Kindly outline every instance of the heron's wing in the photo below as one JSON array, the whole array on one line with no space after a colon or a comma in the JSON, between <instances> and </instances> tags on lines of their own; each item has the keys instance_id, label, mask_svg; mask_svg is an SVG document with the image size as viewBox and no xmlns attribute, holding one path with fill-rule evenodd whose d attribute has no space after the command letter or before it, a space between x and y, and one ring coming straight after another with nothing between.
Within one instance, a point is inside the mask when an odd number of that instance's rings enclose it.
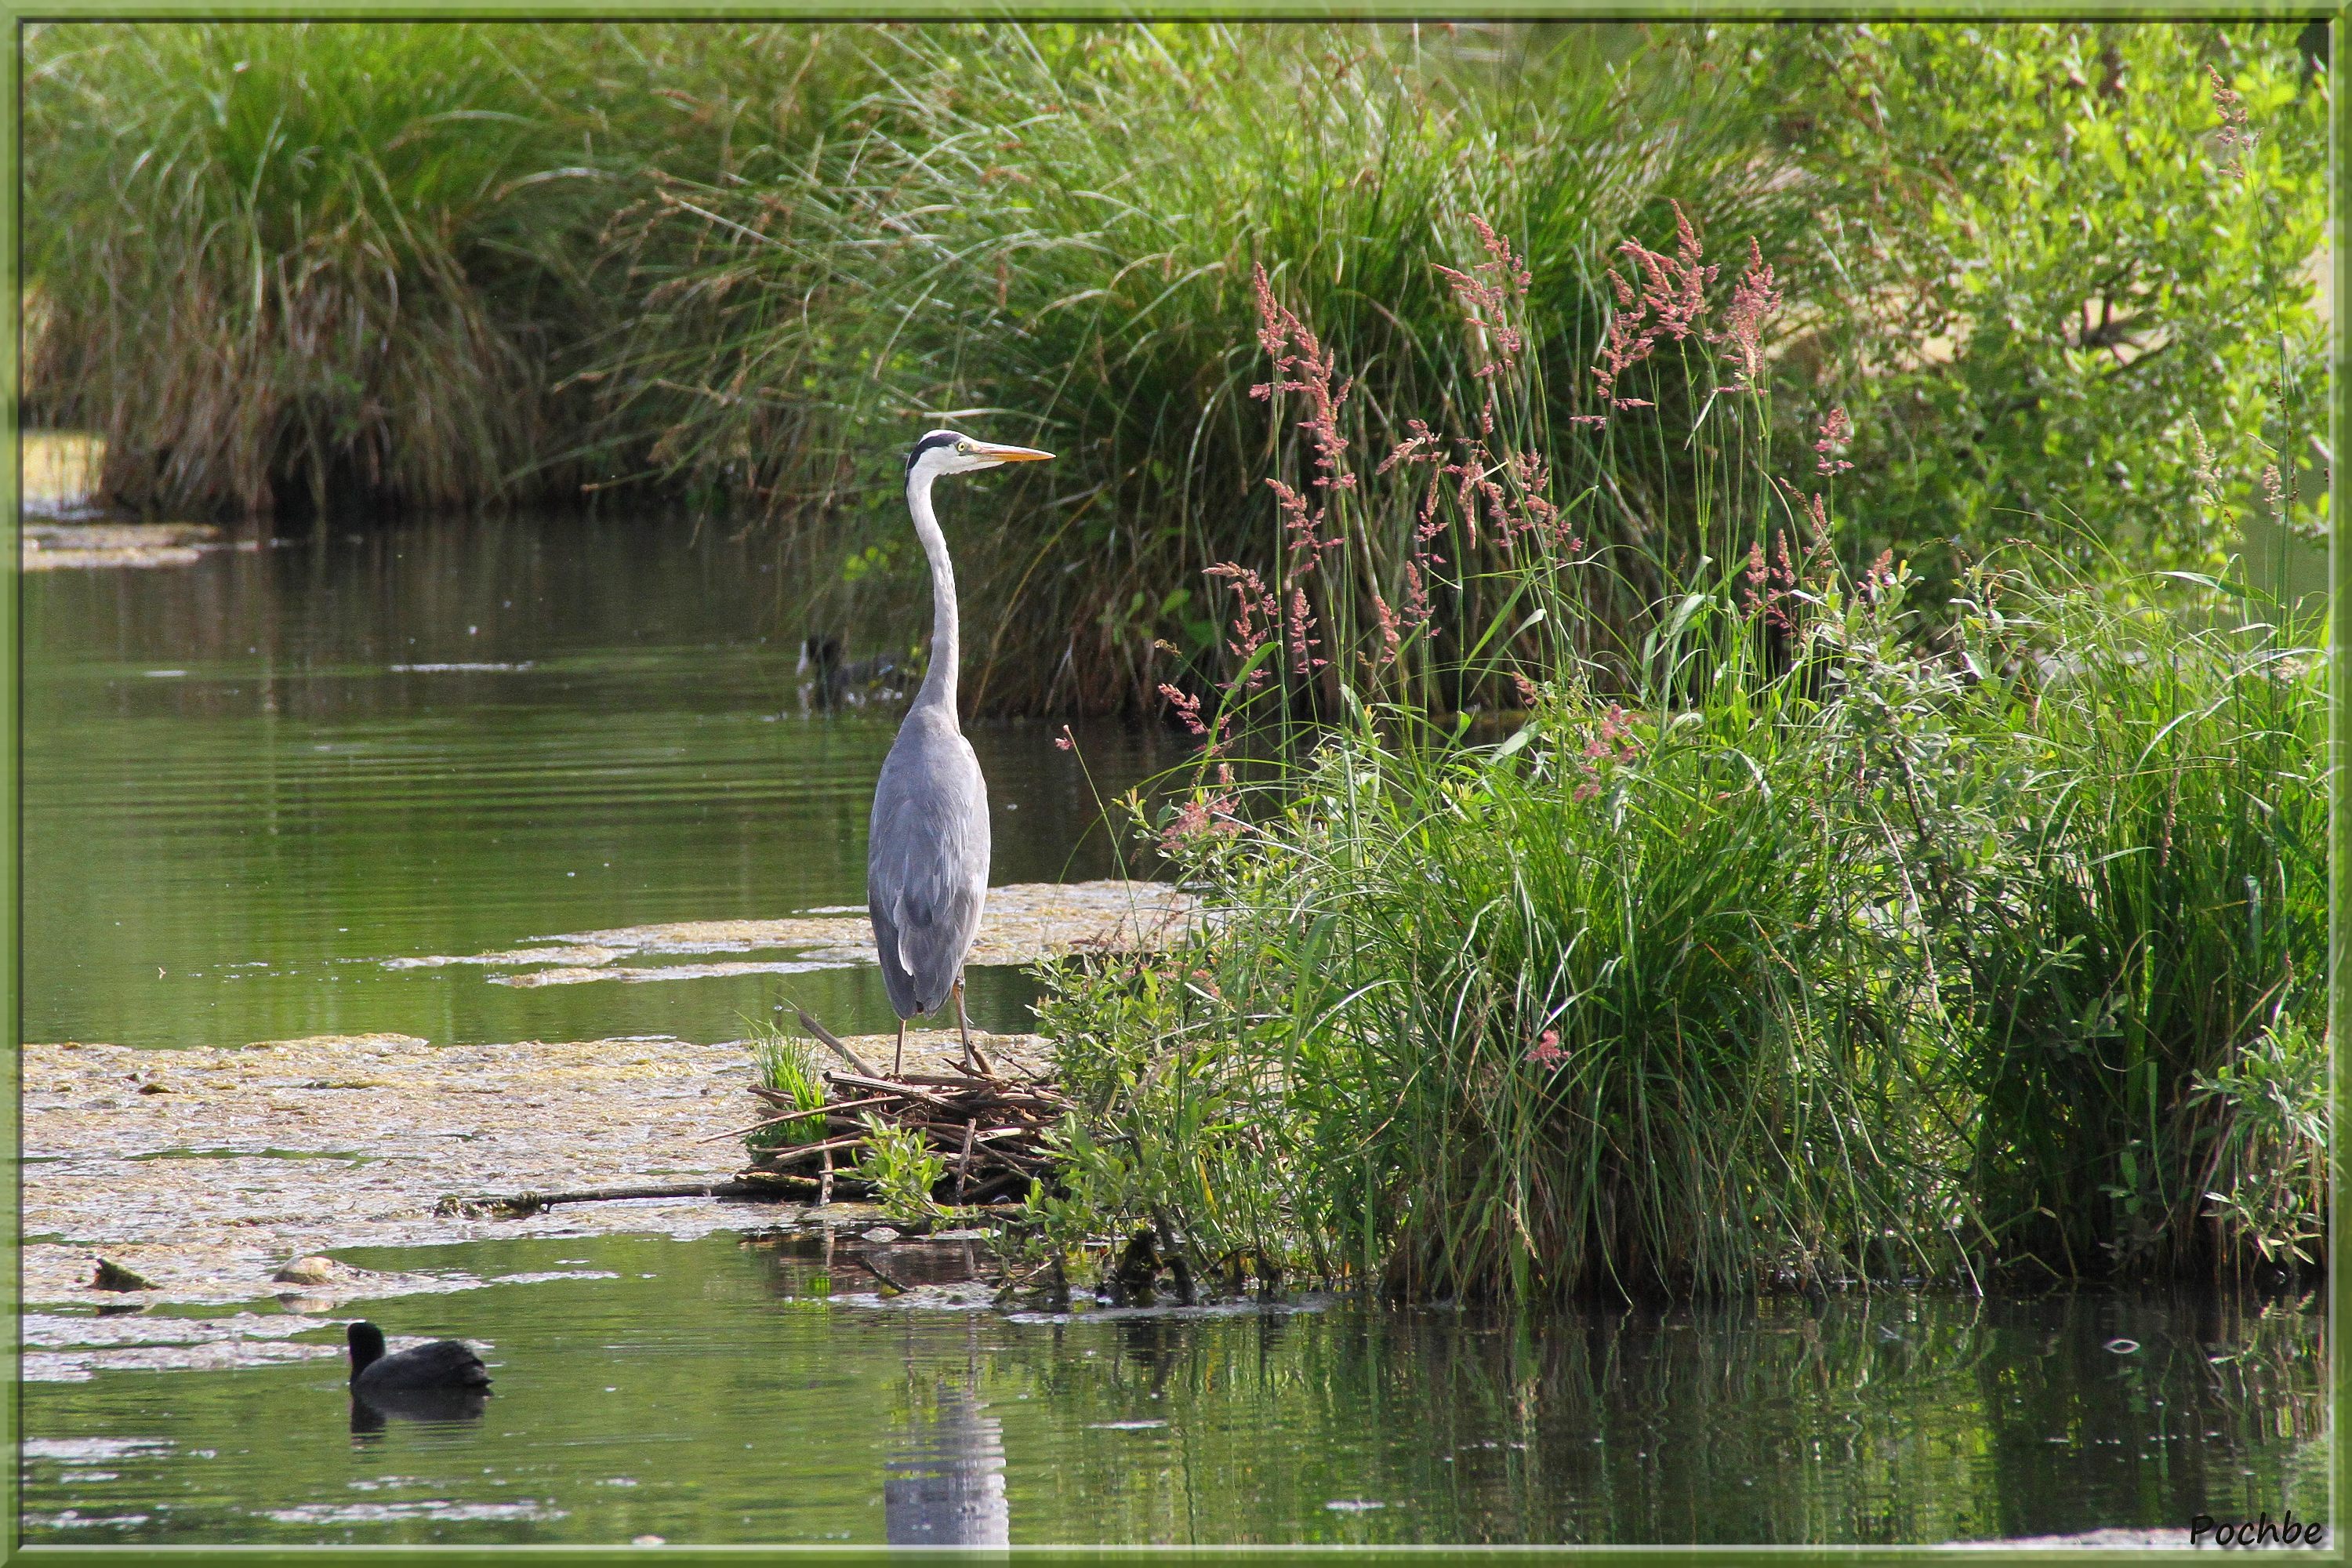
<instances>
[{"instance_id":1,"label":"heron's wing","mask_svg":"<svg viewBox=\"0 0 2352 1568\"><path fill-rule=\"evenodd\" d=\"M906 983L904 996L892 985L892 1001L903 1016L933 1011L944 1003L977 933L986 890L991 843L984 785L968 746L952 732L937 737L909 736L911 743L894 748L877 788L869 842L869 907L887 982L894 964Z\"/></svg>"}]
</instances>

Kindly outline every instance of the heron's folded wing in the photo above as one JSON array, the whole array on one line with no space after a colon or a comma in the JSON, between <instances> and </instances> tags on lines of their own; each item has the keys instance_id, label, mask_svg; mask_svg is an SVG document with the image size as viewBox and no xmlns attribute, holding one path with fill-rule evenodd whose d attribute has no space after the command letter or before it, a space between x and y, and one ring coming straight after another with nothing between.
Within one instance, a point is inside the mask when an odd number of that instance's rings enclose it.
<instances>
[{"instance_id":1,"label":"heron's folded wing","mask_svg":"<svg viewBox=\"0 0 2352 1568\"><path fill-rule=\"evenodd\" d=\"M960 818L943 821L939 814L911 810L894 814L877 825L890 840L869 868L873 902L887 920L876 921L877 941L896 940L898 963L913 983L924 1012L943 1002L976 936L985 894L988 849Z\"/></svg>"}]
</instances>

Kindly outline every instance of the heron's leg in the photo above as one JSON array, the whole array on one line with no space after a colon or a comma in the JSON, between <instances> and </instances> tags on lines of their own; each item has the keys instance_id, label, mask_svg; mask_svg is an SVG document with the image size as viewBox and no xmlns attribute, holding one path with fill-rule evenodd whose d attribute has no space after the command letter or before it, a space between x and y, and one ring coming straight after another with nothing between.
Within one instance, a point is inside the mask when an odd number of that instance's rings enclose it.
<instances>
[{"instance_id":1,"label":"heron's leg","mask_svg":"<svg viewBox=\"0 0 2352 1568\"><path fill-rule=\"evenodd\" d=\"M963 1003L963 981L960 976L951 988L958 1025L965 1055L965 1062L968 1069L975 1068L983 1076L993 1078L993 1068L981 1053L972 1039Z\"/></svg>"},{"instance_id":2,"label":"heron's leg","mask_svg":"<svg viewBox=\"0 0 2352 1568\"><path fill-rule=\"evenodd\" d=\"M903 1056L907 1027L907 1021L902 1018L898 1028L897 1047L894 1060L893 1078L900 1077L903 1066Z\"/></svg>"}]
</instances>

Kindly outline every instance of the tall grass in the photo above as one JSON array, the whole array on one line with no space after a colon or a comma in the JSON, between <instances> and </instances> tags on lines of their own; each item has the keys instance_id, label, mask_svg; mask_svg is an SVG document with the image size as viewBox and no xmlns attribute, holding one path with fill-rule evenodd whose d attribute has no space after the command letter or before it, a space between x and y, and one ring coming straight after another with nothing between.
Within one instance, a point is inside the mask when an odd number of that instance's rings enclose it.
<instances>
[{"instance_id":1,"label":"tall grass","mask_svg":"<svg viewBox=\"0 0 2352 1568\"><path fill-rule=\"evenodd\" d=\"M972 599L994 609L964 689L986 710L1158 710L1163 684L1197 697L1236 669L1223 629L1247 573L1343 644L1430 611L1483 635L1522 585L1506 550L1526 526L1559 527L1609 569L1561 576L1576 607L1471 656L1424 638L1380 669L1265 666L1291 708L1333 718L1340 685L1444 710L1517 705L1514 674L1635 647L1699 558L1735 572L1769 472L1743 462L1759 421L1807 431L1843 396L1871 511L1840 532L1855 573L1863 537L1917 543L1937 600L2021 505L2049 512L2053 476L2099 476L2112 521L2158 471L2168 500L2205 461L2157 458L2199 396L2227 405L2223 446L2251 440L2272 370L2231 322L2299 342L2311 310L2276 286L2316 230L2316 101L2280 30L2140 29L2109 71L2093 30L1831 30L1481 26L156 24L47 24L29 37L27 258L39 309L29 394L44 417L105 435L111 496L143 509L236 511L625 493L756 510L887 576L920 576L895 510L895 458L920 428L952 419L1052 447L1061 462L1005 481L987 505L1013 524L982 537L950 517ZM1779 401L1696 399L1691 341L1596 379L1623 279L1638 291L1685 251L1673 194L1728 286L1754 261L1787 298L1752 374ZM1349 544L1307 571L1273 475ZM1422 421L1430 432L1407 468L1444 492L1427 536L1429 489L1366 483ZM1290 363L1271 374L1236 327L1260 311L1260 268L1282 315L1261 319ZM2203 566L2214 520L2194 510L2150 528ZM2199 184L2231 112L2262 124L2231 153L2242 179ZM2064 213L2035 194L2096 177L2096 213ZM1959 133L1999 183L1955 182L1946 143ZM2232 73L2236 109L2205 103L2199 60ZM2069 290L2088 275L2105 291L2095 332ZM2257 284L2278 296L2268 314L2221 311Z\"/></svg>"},{"instance_id":2,"label":"tall grass","mask_svg":"<svg viewBox=\"0 0 2352 1568\"><path fill-rule=\"evenodd\" d=\"M1614 343L1689 354L1695 444L1718 443L1695 477L1682 526L1712 549L1643 561L1647 579L1528 513L1530 489L1452 496L1508 541L1485 625L1429 616L1474 683L1507 672L1526 688L1528 721L1493 744L1366 680L1407 651L1335 618L1268 632L1255 658L1328 652L1340 721L1304 730L1249 665L1189 711L1204 738L1195 791L1159 822L1158 839L1224 911L1184 952L1066 972L1045 1020L1098 1119L1068 1133L1068 1192L1039 1205L1037 1221L1063 1242L1136 1216L1192 1238L1209 1261L1244 1256L1421 1294L1740 1289L1773 1280L2091 1274L2231 1267L2310 1239L2321 1156L2312 1108L2324 936L2323 694L2315 655L2239 583L2202 577L2091 582L2046 559L1979 563L1951 606L1925 606L1904 563L1841 565L1827 491L1839 468L1836 419L1788 478L1749 371L1768 286L1755 259L1726 291L1689 245L1656 263L1683 331L1652 300L1629 300ZM1372 470L1318 520L1300 563L1359 550L1357 491L1423 484L1401 462ZM1607 574L1615 593L1666 588L1629 635L1593 631L1580 576ZM1295 356L1305 324L1269 300L1269 354ZM1528 471L1498 434L1491 473ZM1621 395L1612 423L1656 419Z\"/></svg>"},{"instance_id":3,"label":"tall grass","mask_svg":"<svg viewBox=\"0 0 2352 1568\"><path fill-rule=\"evenodd\" d=\"M1794 231L1800 204L1757 155L1762 110L1686 34L1603 69L1564 41L1496 77L1466 68L1433 28L1042 27L895 29L871 41L886 87L831 108L823 132L747 150L723 185L677 184L638 263L651 308L635 325L628 383L705 389L659 397L672 461L706 479L743 464L786 505L803 499L810 442L840 456L830 497L865 486L887 494L898 433L952 416L1053 447L1062 460L1001 504L1029 522L991 567L982 595L1002 607L968 681L978 707L1147 706L1163 679L1217 668L1223 592L1202 571L1235 556L1265 567L1282 550L1278 520L1256 475L1310 437L1251 394L1264 375L1232 325L1254 312L1257 268L1351 356L1340 435L1360 453L1384 452L1407 434L1404 416L1475 422L1488 354L1433 261L1468 270L1487 259L1465 214L1489 213L1539 274L1518 398L1542 435L1589 403L1584 372L1605 313L1603 239L1633 220L1673 224L1662 190L1705 188L1712 217ZM1615 518L1638 527L1647 484L1640 462L1621 461ZM1416 525L1409 504L1377 521L1392 547Z\"/></svg>"},{"instance_id":4,"label":"tall grass","mask_svg":"<svg viewBox=\"0 0 2352 1568\"><path fill-rule=\"evenodd\" d=\"M2086 594L2046 595L1989 609L2007 635L2044 637L2055 652L2017 689L1978 692L1971 745L2004 757L2006 768L1937 835L1960 839L1982 820L2000 850L1937 872L1966 908L1943 922L1969 991L1970 1084L1984 1125L1970 1181L1989 1207L2011 1217L2002 1247L2061 1273L2229 1259L2244 1239L2207 1233L2214 1145L2232 1137L2222 1098L2197 1090L2261 1049L2318 1063L2326 942L2325 695L2316 652L2283 636L2278 609L2222 587L2124 611ZM2275 1151L2285 1164L2310 1161L2309 1146Z\"/></svg>"},{"instance_id":5,"label":"tall grass","mask_svg":"<svg viewBox=\"0 0 2352 1568\"><path fill-rule=\"evenodd\" d=\"M611 285L610 226L644 196L648 163L718 177L732 126L676 85L755 62L782 77L774 29L487 24L157 23L43 25L28 42L26 253L43 308L32 395L45 419L104 435L110 498L143 510L252 513L352 502L434 507L561 495L621 477L651 439L598 442L595 350L631 309Z\"/></svg>"},{"instance_id":6,"label":"tall grass","mask_svg":"<svg viewBox=\"0 0 2352 1568\"><path fill-rule=\"evenodd\" d=\"M538 395L543 355L526 270L501 264L529 221L509 198L512 183L550 167L529 72L466 28L257 24L221 26L67 26L45 33L29 90L27 249L51 309L52 418L104 431L108 491L136 503L169 508L224 503L252 511L322 496L335 481L437 503L466 498L530 466L545 444Z\"/></svg>"}]
</instances>

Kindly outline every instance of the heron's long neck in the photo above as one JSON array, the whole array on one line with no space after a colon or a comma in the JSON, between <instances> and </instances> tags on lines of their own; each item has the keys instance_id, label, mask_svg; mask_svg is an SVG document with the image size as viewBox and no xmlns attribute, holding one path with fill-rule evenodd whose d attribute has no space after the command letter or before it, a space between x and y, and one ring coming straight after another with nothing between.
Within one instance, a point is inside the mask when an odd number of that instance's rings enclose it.
<instances>
[{"instance_id":1,"label":"heron's long neck","mask_svg":"<svg viewBox=\"0 0 2352 1568\"><path fill-rule=\"evenodd\" d=\"M944 709L951 719L956 715L958 700L959 619L954 574L947 545L931 505L932 475L926 473L908 479L908 500L915 528L929 564L934 597L934 632L928 670L915 700L915 707L929 705Z\"/></svg>"}]
</instances>

